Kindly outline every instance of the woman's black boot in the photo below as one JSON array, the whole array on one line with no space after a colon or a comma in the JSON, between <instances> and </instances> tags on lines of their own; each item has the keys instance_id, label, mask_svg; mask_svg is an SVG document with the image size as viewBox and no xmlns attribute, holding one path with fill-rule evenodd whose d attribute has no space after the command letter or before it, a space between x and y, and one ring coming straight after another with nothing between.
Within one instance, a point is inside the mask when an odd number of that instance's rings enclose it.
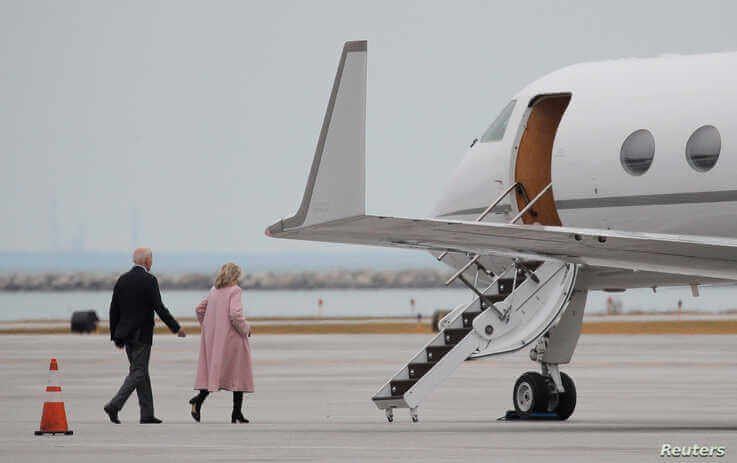
<instances>
[{"instance_id":1,"label":"woman's black boot","mask_svg":"<svg viewBox=\"0 0 737 463\"><path fill-rule=\"evenodd\" d=\"M231 417L231 423L249 423L249 420L244 417L242 413L243 392L237 391L233 393L233 411Z\"/></svg>"},{"instance_id":2,"label":"woman's black boot","mask_svg":"<svg viewBox=\"0 0 737 463\"><path fill-rule=\"evenodd\" d=\"M189 403L191 404L191 415L196 422L200 422L201 416L201 407L205 399L210 393L206 390L200 390L199 394L191 399L190 399Z\"/></svg>"}]
</instances>

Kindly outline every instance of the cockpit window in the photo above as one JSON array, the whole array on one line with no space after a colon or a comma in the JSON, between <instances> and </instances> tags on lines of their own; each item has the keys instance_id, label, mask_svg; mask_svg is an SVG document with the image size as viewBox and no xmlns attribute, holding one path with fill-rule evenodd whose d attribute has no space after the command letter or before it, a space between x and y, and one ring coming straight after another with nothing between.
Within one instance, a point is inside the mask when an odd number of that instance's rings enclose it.
<instances>
[{"instance_id":1,"label":"cockpit window","mask_svg":"<svg viewBox=\"0 0 737 463\"><path fill-rule=\"evenodd\" d=\"M490 142L502 140L507 126L514 108L516 100L511 100L504 108L495 120L491 124L481 137L479 142Z\"/></svg>"}]
</instances>

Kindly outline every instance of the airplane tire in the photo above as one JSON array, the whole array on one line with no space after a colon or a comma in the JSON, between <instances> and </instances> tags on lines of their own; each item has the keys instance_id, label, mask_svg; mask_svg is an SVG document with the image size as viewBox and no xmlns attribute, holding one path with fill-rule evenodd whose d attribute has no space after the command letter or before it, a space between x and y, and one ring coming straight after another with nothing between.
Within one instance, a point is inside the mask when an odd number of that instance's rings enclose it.
<instances>
[{"instance_id":1,"label":"airplane tire","mask_svg":"<svg viewBox=\"0 0 737 463\"><path fill-rule=\"evenodd\" d=\"M549 401L549 389L544 376L539 373L530 371L525 373L518 378L515 384L513 392L513 401L516 413L525 416L534 413L538 413L545 412Z\"/></svg>"},{"instance_id":2,"label":"airplane tire","mask_svg":"<svg viewBox=\"0 0 737 463\"><path fill-rule=\"evenodd\" d=\"M561 379L565 392L558 395L558 404L554 411L561 421L569 418L575 410L576 402L576 389L575 384L571 377L566 374L561 372Z\"/></svg>"}]
</instances>

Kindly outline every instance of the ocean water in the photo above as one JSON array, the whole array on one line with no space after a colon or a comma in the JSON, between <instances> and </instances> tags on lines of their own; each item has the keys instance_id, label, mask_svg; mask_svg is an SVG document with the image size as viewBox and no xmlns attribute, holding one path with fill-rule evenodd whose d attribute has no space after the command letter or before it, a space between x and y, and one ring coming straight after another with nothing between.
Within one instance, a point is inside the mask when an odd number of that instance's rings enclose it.
<instances>
[{"instance_id":1,"label":"ocean water","mask_svg":"<svg viewBox=\"0 0 737 463\"><path fill-rule=\"evenodd\" d=\"M356 316L412 316L418 313L428 317L437 309L451 309L457 305L472 300L470 291L463 289L387 289L383 290L320 290L298 291L246 291L245 296L246 316L258 317L316 316L333 317ZM659 288L655 294L649 289L630 290L624 293L591 292L587 304L587 313L602 313L606 311L607 297L620 304L623 312L644 311L663 312L677 310L678 300L682 301L684 311L716 312L737 309L737 286L700 287L700 297L692 297L690 288ZM106 319L110 300L110 292L75 291L71 292L0 292L0 320L43 319L67 319L75 310L96 310L101 318ZM174 315L179 317L194 316L194 306L206 295L206 291L168 291L163 293L164 302ZM323 299L322 309L318 308L318 299ZM415 302L414 308L410 302L413 298Z\"/></svg>"},{"instance_id":2,"label":"ocean water","mask_svg":"<svg viewBox=\"0 0 737 463\"><path fill-rule=\"evenodd\" d=\"M437 309L451 308L464 301L470 301L470 292L457 289L436 289L426 290L389 289L385 290L319 290L297 291L289 290L267 291L244 291L244 303L246 316L257 317L275 317L320 316L331 317L356 316L401 316L419 313L430 315ZM0 320L56 318L67 318L75 310L96 310L100 318L107 318L111 296L110 292L74 291L70 292L34 292L0 293ZM161 292L164 303L176 317L194 317L194 307L207 295L207 291L178 290ZM323 300L322 309L317 308L319 298ZM409 302L415 300L414 310Z\"/></svg>"}]
</instances>

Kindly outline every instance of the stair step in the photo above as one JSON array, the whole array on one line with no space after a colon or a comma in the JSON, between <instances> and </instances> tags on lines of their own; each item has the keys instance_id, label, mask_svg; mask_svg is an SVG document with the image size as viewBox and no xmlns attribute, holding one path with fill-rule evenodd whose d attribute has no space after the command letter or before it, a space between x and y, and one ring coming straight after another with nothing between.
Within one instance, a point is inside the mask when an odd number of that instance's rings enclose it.
<instances>
[{"instance_id":1,"label":"stair step","mask_svg":"<svg viewBox=\"0 0 737 463\"><path fill-rule=\"evenodd\" d=\"M390 393L394 396L403 396L405 392L411 388L418 380L413 379L408 380L394 380L390 382Z\"/></svg>"},{"instance_id":2,"label":"stair step","mask_svg":"<svg viewBox=\"0 0 737 463\"><path fill-rule=\"evenodd\" d=\"M464 328L472 328L473 324L473 320L482 312L479 311L476 311L472 312L464 312L462 315L462 319Z\"/></svg>"},{"instance_id":3,"label":"stair step","mask_svg":"<svg viewBox=\"0 0 737 463\"><path fill-rule=\"evenodd\" d=\"M498 294L494 295L490 295L486 296L486 300L492 303L497 303L495 302L503 301L509 295L501 294Z\"/></svg>"},{"instance_id":4,"label":"stair step","mask_svg":"<svg viewBox=\"0 0 737 463\"><path fill-rule=\"evenodd\" d=\"M454 347L452 346L447 346L430 346L426 347L426 353L428 362L437 362Z\"/></svg>"},{"instance_id":5,"label":"stair step","mask_svg":"<svg viewBox=\"0 0 737 463\"><path fill-rule=\"evenodd\" d=\"M409 377L411 379L418 379L422 377L426 373L434 366L434 363L411 363L408 365Z\"/></svg>"},{"instance_id":6,"label":"stair step","mask_svg":"<svg viewBox=\"0 0 737 463\"><path fill-rule=\"evenodd\" d=\"M470 328L449 328L444 330L444 337L446 345L454 345L461 341L471 330Z\"/></svg>"}]
</instances>

